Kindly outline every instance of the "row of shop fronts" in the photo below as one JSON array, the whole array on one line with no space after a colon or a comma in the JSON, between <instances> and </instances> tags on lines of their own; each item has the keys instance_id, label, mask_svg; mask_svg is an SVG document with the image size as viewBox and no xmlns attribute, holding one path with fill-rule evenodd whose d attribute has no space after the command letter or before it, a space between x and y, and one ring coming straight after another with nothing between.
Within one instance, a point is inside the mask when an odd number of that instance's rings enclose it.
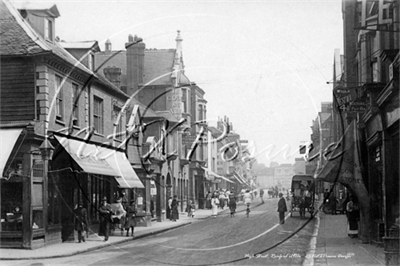
<instances>
[{"instance_id":1,"label":"row of shop fronts","mask_svg":"<svg viewBox=\"0 0 400 266\"><path fill-rule=\"evenodd\" d=\"M216 178L206 178L201 163L180 160L181 170L187 167L192 178L185 180L173 177L175 158L163 160L155 154L135 165L130 163L124 150L56 132L49 132L49 138L34 134L32 125L13 124L15 125L0 128L2 142L1 169L4 173L1 182L1 248L22 248L33 249L61 242L75 240L73 212L79 202L83 202L88 211L92 234L98 232L100 219L98 210L102 198L107 197L109 203L115 203L124 190L127 202L134 198L140 206L138 216L138 226L151 226L151 222L163 222L166 218L167 202L170 197L177 195L180 202L180 211L184 211L189 201L195 202L197 208L205 208L205 195L210 191L234 187L241 188L241 185Z\"/></svg>"},{"instance_id":2,"label":"row of shop fronts","mask_svg":"<svg viewBox=\"0 0 400 266\"><path fill-rule=\"evenodd\" d=\"M106 196L109 203L114 203L124 190L126 200L135 199L139 207L139 226L151 226L151 222L161 222L166 219L167 203L169 198L177 195L180 205L180 211L184 211L189 201L195 202L197 208L203 208L206 192L231 186L215 176L206 174L204 168L209 158L213 164L213 171L217 168L217 148L210 159L207 143L197 140L199 133L207 130L205 92L184 76L180 31L176 39L176 49L145 50L141 39L129 36L128 52L106 51L103 61L99 61L101 54L97 41L74 43L60 42L53 26L60 15L56 5L16 8L7 1L0 1L0 28L3 42L14 45L0 45L1 64L0 117L0 164L1 208L0 247L5 248L23 248L32 249L75 239L73 210L81 200L88 210L92 233L98 233L99 219L98 209L101 199ZM140 90L138 97L141 101L126 93L127 84L120 84L109 76L94 72L95 67L109 59L112 55L121 56L120 69L109 70L104 73L120 75L122 67L124 75L132 76L135 71L145 69L150 73L167 69L171 69L171 74L161 73L142 77L140 84L146 84L150 76L167 77L152 85L141 87L135 83L135 91ZM137 49L146 54L145 59L131 58L134 54L130 49ZM133 59L144 65L128 64ZM165 63L165 68L156 66ZM194 154L188 159L188 153Z\"/></svg>"},{"instance_id":3,"label":"row of shop fronts","mask_svg":"<svg viewBox=\"0 0 400 266\"><path fill-rule=\"evenodd\" d=\"M49 139L44 139L32 133L31 126L20 128L2 128L1 133L3 150L1 155L2 169L5 173L1 181L1 247L35 248L74 239L74 218L73 211L81 200L87 208L93 231L97 232L96 228L99 222L98 208L102 197L106 196L110 203L114 203L122 189L126 190L128 197L132 198L145 195L143 181L149 177L145 171L135 171L127 159L124 152L111 147L105 148L99 144L85 142L77 138L55 135Z\"/></svg>"},{"instance_id":4,"label":"row of shop fronts","mask_svg":"<svg viewBox=\"0 0 400 266\"><path fill-rule=\"evenodd\" d=\"M343 192L342 186L351 195L355 196L360 205L360 215L358 235L362 242L384 247L386 265L399 265L399 241L400 215L399 195L400 185L399 128L400 114L399 85L400 75L400 33L398 25L400 18L400 4L395 1L354 1L343 1L344 41L344 55L340 55L339 51L335 51L333 82L333 102L322 106L318 119L314 122L312 140L318 148L308 158L318 158L309 163L309 169L318 180L325 181L328 188L335 184L331 193Z\"/></svg>"},{"instance_id":5,"label":"row of shop fronts","mask_svg":"<svg viewBox=\"0 0 400 266\"><path fill-rule=\"evenodd\" d=\"M159 221L165 220L166 201L176 193L187 195L188 184L174 179L168 171L167 164L150 158L154 162L144 162L140 165L132 166L126 156L124 151L111 147L105 147L99 143L85 141L75 137L55 133L47 140L34 134L30 125L14 125L0 130L2 142L1 167L5 174L1 180L1 247L36 248L51 244L74 239L74 217L73 212L79 202L83 202L88 211L92 232L97 232L100 219L98 209L101 200L105 195L110 203L114 203L120 196L122 191L126 192L127 202L134 198L138 204L143 204L142 213L138 214L142 225L149 226L153 217ZM46 152L52 152L46 158L42 158ZM48 143L46 149L40 144Z\"/></svg>"}]
</instances>

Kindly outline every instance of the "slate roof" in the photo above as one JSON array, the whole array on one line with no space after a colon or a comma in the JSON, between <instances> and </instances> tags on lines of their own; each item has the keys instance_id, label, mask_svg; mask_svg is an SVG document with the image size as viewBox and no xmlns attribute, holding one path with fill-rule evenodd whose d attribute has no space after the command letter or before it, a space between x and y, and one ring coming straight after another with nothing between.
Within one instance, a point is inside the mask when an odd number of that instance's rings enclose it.
<instances>
[{"instance_id":1,"label":"slate roof","mask_svg":"<svg viewBox=\"0 0 400 266\"><path fill-rule=\"evenodd\" d=\"M0 6L0 56L15 55L31 55L40 54L49 51L49 49L41 38L36 34L34 32L28 24L22 22L22 18L19 14L17 10L12 7L8 7L2 0Z\"/></svg>"},{"instance_id":2,"label":"slate roof","mask_svg":"<svg viewBox=\"0 0 400 266\"><path fill-rule=\"evenodd\" d=\"M65 62L70 64L73 69L75 67L89 75L94 73L81 63L71 54L60 45L57 41L51 42L45 40L38 34L35 31L22 17L16 8L2 0L0 7L0 56L11 56L20 55L31 56L45 53L52 54L63 60ZM96 81L102 85L106 86L108 90L128 98L130 97L113 84L99 75L94 75Z\"/></svg>"},{"instance_id":3,"label":"slate roof","mask_svg":"<svg viewBox=\"0 0 400 266\"><path fill-rule=\"evenodd\" d=\"M144 64L143 82L145 84L149 83L149 86L154 85L173 85L171 78L173 67L175 53L176 49L145 49ZM95 54L96 59L95 62L96 69L111 56L118 52L120 52L107 62L103 67L99 69L97 73L103 75L103 69L108 66L116 66L121 68L121 85L126 87L126 75L127 71L126 66L127 66L126 57L126 51L113 51L109 52L103 51ZM153 81L150 83L148 82Z\"/></svg>"},{"instance_id":4,"label":"slate roof","mask_svg":"<svg viewBox=\"0 0 400 266\"><path fill-rule=\"evenodd\" d=\"M112 58L103 66L97 71L97 73L104 76L103 69L109 66L113 67L114 66L121 68L122 73L121 76L121 84L122 86L126 86L126 51L120 51L119 53ZM96 53L95 54L95 67L96 69L113 55L117 53L119 51L112 51L110 52L104 51Z\"/></svg>"},{"instance_id":5,"label":"slate roof","mask_svg":"<svg viewBox=\"0 0 400 266\"><path fill-rule=\"evenodd\" d=\"M173 85L172 83L171 76L174 62L174 58L176 50L174 49L162 49L160 50L154 49L152 50L145 50L144 63L144 84L151 82L150 85Z\"/></svg>"}]
</instances>

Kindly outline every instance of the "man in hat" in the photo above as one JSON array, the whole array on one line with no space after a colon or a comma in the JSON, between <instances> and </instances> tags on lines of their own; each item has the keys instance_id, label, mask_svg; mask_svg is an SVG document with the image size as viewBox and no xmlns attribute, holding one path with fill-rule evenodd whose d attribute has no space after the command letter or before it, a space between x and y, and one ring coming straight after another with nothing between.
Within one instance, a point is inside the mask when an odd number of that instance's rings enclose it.
<instances>
[{"instance_id":1,"label":"man in hat","mask_svg":"<svg viewBox=\"0 0 400 266\"><path fill-rule=\"evenodd\" d=\"M113 214L112 208L110 204L107 203L107 197L104 197L102 200L101 205L99 209L100 215L100 225L103 229L104 231L105 241L108 241L110 230L111 217Z\"/></svg>"},{"instance_id":2,"label":"man in hat","mask_svg":"<svg viewBox=\"0 0 400 266\"><path fill-rule=\"evenodd\" d=\"M282 193L279 193L280 200L278 202L278 208L280 224L284 224L285 218L285 212L287 212L287 208L285 198L284 198Z\"/></svg>"},{"instance_id":3,"label":"man in hat","mask_svg":"<svg viewBox=\"0 0 400 266\"><path fill-rule=\"evenodd\" d=\"M77 207L74 211L75 219L75 230L77 231L78 235L78 242L81 243L81 241L85 242L85 237L86 236L82 235L82 231L88 231L88 225L89 225L88 221L87 212L86 208L83 207L83 203L84 202L80 201Z\"/></svg>"}]
</instances>

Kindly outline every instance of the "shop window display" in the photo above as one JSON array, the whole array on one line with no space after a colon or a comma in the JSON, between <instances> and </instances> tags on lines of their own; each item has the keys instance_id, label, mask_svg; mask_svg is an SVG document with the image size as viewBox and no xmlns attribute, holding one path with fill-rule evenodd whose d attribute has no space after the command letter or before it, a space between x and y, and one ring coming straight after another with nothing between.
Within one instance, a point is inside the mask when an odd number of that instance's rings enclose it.
<instances>
[{"instance_id":1,"label":"shop window display","mask_svg":"<svg viewBox=\"0 0 400 266\"><path fill-rule=\"evenodd\" d=\"M22 182L12 182L10 180L6 181L2 181L1 188L1 231L22 231L22 221L23 217L22 212Z\"/></svg>"},{"instance_id":2,"label":"shop window display","mask_svg":"<svg viewBox=\"0 0 400 266\"><path fill-rule=\"evenodd\" d=\"M49 225L53 225L60 224L60 202L59 187L58 176L49 176L48 193L48 220L47 220Z\"/></svg>"}]
</instances>

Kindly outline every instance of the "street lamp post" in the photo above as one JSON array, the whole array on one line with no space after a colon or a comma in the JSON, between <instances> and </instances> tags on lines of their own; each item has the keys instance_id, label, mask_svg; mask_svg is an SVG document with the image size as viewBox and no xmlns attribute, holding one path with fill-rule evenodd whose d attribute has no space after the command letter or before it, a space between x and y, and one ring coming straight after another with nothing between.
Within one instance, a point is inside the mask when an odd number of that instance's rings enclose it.
<instances>
[{"instance_id":1,"label":"street lamp post","mask_svg":"<svg viewBox=\"0 0 400 266\"><path fill-rule=\"evenodd\" d=\"M48 214L47 216L48 210L47 211L48 203L48 173L49 161L51 161L53 156L54 148L46 136L45 139L39 148L41 153L41 157L43 162L43 225L45 232L45 240L47 236L47 226Z\"/></svg>"},{"instance_id":2,"label":"street lamp post","mask_svg":"<svg viewBox=\"0 0 400 266\"><path fill-rule=\"evenodd\" d=\"M151 204L151 199L150 190L151 186L150 181L152 179L152 175L153 171L151 162L145 162L144 165L146 169L145 186L145 210L146 208L145 217L146 227L152 226L151 225L151 208L150 210Z\"/></svg>"}]
</instances>

